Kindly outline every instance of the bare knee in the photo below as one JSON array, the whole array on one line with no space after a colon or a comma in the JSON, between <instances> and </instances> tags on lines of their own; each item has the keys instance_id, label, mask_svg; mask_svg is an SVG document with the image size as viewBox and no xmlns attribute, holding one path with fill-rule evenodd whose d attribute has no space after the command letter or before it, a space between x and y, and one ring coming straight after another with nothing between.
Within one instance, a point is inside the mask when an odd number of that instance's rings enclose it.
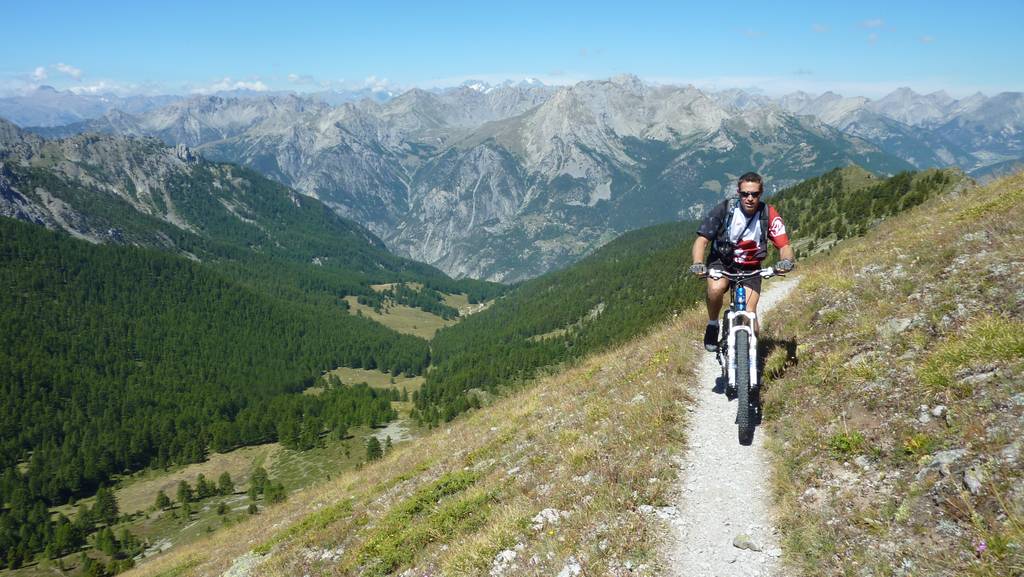
<instances>
[{"instance_id":1,"label":"bare knee","mask_svg":"<svg viewBox=\"0 0 1024 577\"><path fill-rule=\"evenodd\" d=\"M728 289L728 279L710 279L709 277L707 285L707 294L709 299L714 298L721 299Z\"/></svg>"}]
</instances>

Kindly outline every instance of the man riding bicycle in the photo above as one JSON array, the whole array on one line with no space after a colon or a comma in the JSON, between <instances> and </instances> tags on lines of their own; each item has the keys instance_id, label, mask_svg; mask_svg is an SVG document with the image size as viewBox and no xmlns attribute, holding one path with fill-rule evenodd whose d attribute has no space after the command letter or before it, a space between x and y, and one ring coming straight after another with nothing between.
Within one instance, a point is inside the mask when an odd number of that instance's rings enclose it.
<instances>
[{"instance_id":1,"label":"man riding bicycle","mask_svg":"<svg viewBox=\"0 0 1024 577\"><path fill-rule=\"evenodd\" d=\"M792 270L795 256L786 233L785 225L774 207L759 201L763 191L763 178L755 172L748 172L739 178L737 187L738 197L724 200L710 211L699 228L692 250L693 264L689 270L699 277L706 277L709 268L737 271L758 270L767 254L767 241L771 241L779 251L780 259L774 267L777 273L783 274ZM704 345L709 352L716 352L718 347L719 315L729 283L728 278L708 279L706 301L709 320L705 330ZM757 275L739 281L746 289L746 311L756 312L761 286L761 277ZM704 253L710 243L712 248L705 264Z\"/></svg>"}]
</instances>

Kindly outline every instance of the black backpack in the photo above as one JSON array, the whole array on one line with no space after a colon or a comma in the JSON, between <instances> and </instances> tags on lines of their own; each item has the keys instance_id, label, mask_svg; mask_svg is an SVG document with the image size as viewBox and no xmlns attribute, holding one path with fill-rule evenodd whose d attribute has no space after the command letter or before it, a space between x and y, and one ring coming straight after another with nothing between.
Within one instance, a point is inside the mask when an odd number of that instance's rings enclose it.
<instances>
[{"instance_id":1,"label":"black backpack","mask_svg":"<svg viewBox=\"0 0 1024 577\"><path fill-rule=\"evenodd\" d=\"M733 197L726 200L726 215L718 231L712 246L714 252L718 254L726 262L731 262L734 254L734 244L730 240L728 234L734 214L739 202L739 198ZM758 217L760 221L761 237L759 245L766 254L759 257L763 259L767 255L768 215L768 205L761 201L758 208Z\"/></svg>"}]
</instances>

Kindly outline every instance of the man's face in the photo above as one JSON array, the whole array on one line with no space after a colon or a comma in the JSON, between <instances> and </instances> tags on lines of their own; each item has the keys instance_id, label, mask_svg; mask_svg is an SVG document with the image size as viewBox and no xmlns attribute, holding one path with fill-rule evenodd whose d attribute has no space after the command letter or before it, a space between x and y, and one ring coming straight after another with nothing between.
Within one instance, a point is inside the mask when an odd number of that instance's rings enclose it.
<instances>
[{"instance_id":1,"label":"man's face","mask_svg":"<svg viewBox=\"0 0 1024 577\"><path fill-rule=\"evenodd\" d=\"M758 182L743 182L739 184L740 205L743 211L747 214L753 214L756 210L758 206L761 186Z\"/></svg>"}]
</instances>

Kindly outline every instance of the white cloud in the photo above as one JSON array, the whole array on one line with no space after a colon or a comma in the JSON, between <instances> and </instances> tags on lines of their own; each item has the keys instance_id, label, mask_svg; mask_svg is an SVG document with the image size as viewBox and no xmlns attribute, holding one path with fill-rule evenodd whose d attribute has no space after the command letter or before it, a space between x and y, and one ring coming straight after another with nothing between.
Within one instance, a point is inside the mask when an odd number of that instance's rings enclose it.
<instances>
[{"instance_id":1,"label":"white cloud","mask_svg":"<svg viewBox=\"0 0 1024 577\"><path fill-rule=\"evenodd\" d=\"M935 42L935 38L932 36L928 35L924 35L919 38L920 42L924 44L930 44Z\"/></svg>"},{"instance_id":2,"label":"white cloud","mask_svg":"<svg viewBox=\"0 0 1024 577\"><path fill-rule=\"evenodd\" d=\"M748 28L743 30L743 34L749 38L760 38L764 36L764 32Z\"/></svg>"},{"instance_id":3,"label":"white cloud","mask_svg":"<svg viewBox=\"0 0 1024 577\"><path fill-rule=\"evenodd\" d=\"M371 75L364 79L363 86L374 91L384 91L397 89L397 86L386 78L379 78L375 75Z\"/></svg>"},{"instance_id":4,"label":"white cloud","mask_svg":"<svg viewBox=\"0 0 1024 577\"><path fill-rule=\"evenodd\" d=\"M80 79L82 75L82 70L74 66L64 63L57 63L54 67L60 72L72 77L76 80Z\"/></svg>"},{"instance_id":5,"label":"white cloud","mask_svg":"<svg viewBox=\"0 0 1024 577\"><path fill-rule=\"evenodd\" d=\"M48 76L46 69L42 66L40 66L35 68L31 75L32 80L37 82L41 82L46 80Z\"/></svg>"},{"instance_id":6,"label":"white cloud","mask_svg":"<svg viewBox=\"0 0 1024 577\"><path fill-rule=\"evenodd\" d=\"M287 76L288 81L293 84L302 85L311 85L318 84L316 80L312 75L298 74L292 73Z\"/></svg>"},{"instance_id":7,"label":"white cloud","mask_svg":"<svg viewBox=\"0 0 1024 577\"><path fill-rule=\"evenodd\" d=\"M717 91L736 88L764 93L770 96L779 96L797 91L803 91L815 95L830 91L847 96L863 96L871 98L879 98L903 86L909 86L917 92L923 94L945 89L953 97L961 97L980 91L990 94L1011 89L1006 87L958 84L955 80L947 78L923 78L910 83L905 79L890 81L846 81L822 77L820 74L808 75L794 74L775 76L726 76L704 77L644 77L643 81L657 84L682 86L692 85L704 91Z\"/></svg>"},{"instance_id":8,"label":"white cloud","mask_svg":"<svg viewBox=\"0 0 1024 577\"><path fill-rule=\"evenodd\" d=\"M101 80L88 85L71 86L68 90L76 94L85 94L92 95L112 93L123 95L138 93L138 88L133 85L126 86Z\"/></svg>"},{"instance_id":9,"label":"white cloud","mask_svg":"<svg viewBox=\"0 0 1024 577\"><path fill-rule=\"evenodd\" d=\"M269 90L268 86L260 80L256 79L249 81L236 81L229 77L225 77L220 80L210 85L198 87L194 87L189 91L194 94L210 94L221 91L246 90L261 92Z\"/></svg>"},{"instance_id":10,"label":"white cloud","mask_svg":"<svg viewBox=\"0 0 1024 577\"><path fill-rule=\"evenodd\" d=\"M608 76L585 75L561 70L555 70L548 73L479 73L437 78L411 83L411 85L423 88L441 88L461 85L468 80L482 81L492 85L497 85L507 81L515 82L531 80L538 80L547 85L561 86L574 84L578 82L600 78L607 78Z\"/></svg>"},{"instance_id":11,"label":"white cloud","mask_svg":"<svg viewBox=\"0 0 1024 577\"><path fill-rule=\"evenodd\" d=\"M830 27L828 25L819 23L814 23L811 28L813 32L818 33L826 33L830 31Z\"/></svg>"},{"instance_id":12,"label":"white cloud","mask_svg":"<svg viewBox=\"0 0 1024 577\"><path fill-rule=\"evenodd\" d=\"M869 29L878 28L882 28L885 24L884 20L879 18L860 21L860 27Z\"/></svg>"},{"instance_id":13,"label":"white cloud","mask_svg":"<svg viewBox=\"0 0 1024 577\"><path fill-rule=\"evenodd\" d=\"M867 39L868 43L873 45L877 43L879 38L879 37L878 33L872 32L868 34Z\"/></svg>"}]
</instances>

